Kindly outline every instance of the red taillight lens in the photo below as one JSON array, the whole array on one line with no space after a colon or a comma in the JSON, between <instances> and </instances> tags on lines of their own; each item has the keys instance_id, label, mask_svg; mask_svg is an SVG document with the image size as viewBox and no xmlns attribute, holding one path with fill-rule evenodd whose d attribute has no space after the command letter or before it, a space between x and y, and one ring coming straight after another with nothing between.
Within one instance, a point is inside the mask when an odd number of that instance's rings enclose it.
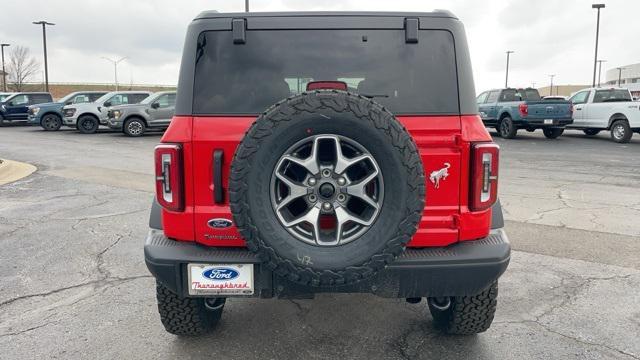
<instances>
[{"instance_id":1,"label":"red taillight lens","mask_svg":"<svg viewBox=\"0 0 640 360\"><path fill-rule=\"evenodd\" d=\"M474 143L471 148L472 172L470 198L470 207L472 211L477 211L484 210L492 206L497 199L498 181L499 151L499 145L492 143Z\"/></svg>"},{"instance_id":2,"label":"red taillight lens","mask_svg":"<svg viewBox=\"0 0 640 360\"><path fill-rule=\"evenodd\" d=\"M182 178L182 149L180 145L176 144L162 144L155 147L155 156L156 194L159 204L166 209L172 211L182 211L184 208L184 192Z\"/></svg>"},{"instance_id":3,"label":"red taillight lens","mask_svg":"<svg viewBox=\"0 0 640 360\"><path fill-rule=\"evenodd\" d=\"M519 109L520 115L524 117L528 115L528 105L523 103L519 105Z\"/></svg>"},{"instance_id":4,"label":"red taillight lens","mask_svg":"<svg viewBox=\"0 0 640 360\"><path fill-rule=\"evenodd\" d=\"M320 89L335 89L340 90L347 91L347 86L346 82L340 81L312 81L307 84L306 89L308 91Z\"/></svg>"}]
</instances>

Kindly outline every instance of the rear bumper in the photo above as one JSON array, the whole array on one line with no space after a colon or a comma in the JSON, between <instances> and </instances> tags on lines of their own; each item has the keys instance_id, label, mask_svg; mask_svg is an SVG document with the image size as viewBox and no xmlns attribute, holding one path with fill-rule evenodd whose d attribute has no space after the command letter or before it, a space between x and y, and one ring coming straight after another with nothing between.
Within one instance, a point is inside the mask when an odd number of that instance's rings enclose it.
<instances>
[{"instance_id":1,"label":"rear bumper","mask_svg":"<svg viewBox=\"0 0 640 360\"><path fill-rule=\"evenodd\" d=\"M553 128L564 127L573 123L573 119L570 118L566 119L553 119L553 124L544 124L545 119L523 119L519 121L513 121L518 126L524 128Z\"/></svg>"},{"instance_id":2,"label":"rear bumper","mask_svg":"<svg viewBox=\"0 0 640 360\"><path fill-rule=\"evenodd\" d=\"M553 119L553 124L545 124L544 121L546 119L525 119L513 120L513 123L519 128L533 128L537 129L546 128L560 128L564 127L573 123L573 119L569 118L564 119ZM494 119L486 119L488 120L483 120L483 124L487 127L495 128L498 124L498 120Z\"/></svg>"},{"instance_id":3,"label":"rear bumper","mask_svg":"<svg viewBox=\"0 0 640 360\"><path fill-rule=\"evenodd\" d=\"M256 256L244 248L221 248L205 247L195 243L174 241L165 237L162 230L150 229L144 247L146 265L157 280L181 296L188 296L186 267L188 263L235 264L254 264L255 297L305 298L312 297L316 293L369 293L388 298L399 298L437 296L454 296L475 294L483 290L500 277L507 268L510 258L510 245L504 229L492 229L486 238L458 243L447 247L433 248L408 249L387 267L375 276L352 285L325 287L311 287L290 282L272 273L268 268L264 267Z\"/></svg>"}]
</instances>

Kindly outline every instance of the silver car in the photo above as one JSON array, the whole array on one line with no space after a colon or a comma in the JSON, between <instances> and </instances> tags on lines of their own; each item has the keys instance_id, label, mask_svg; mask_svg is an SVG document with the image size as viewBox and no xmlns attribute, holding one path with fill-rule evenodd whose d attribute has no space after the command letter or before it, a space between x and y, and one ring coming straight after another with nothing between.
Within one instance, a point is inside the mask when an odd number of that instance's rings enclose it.
<instances>
[{"instance_id":1,"label":"silver car","mask_svg":"<svg viewBox=\"0 0 640 360\"><path fill-rule=\"evenodd\" d=\"M156 93L150 96L139 104L115 106L110 108L107 114L108 120L108 126L113 129L122 130L127 136L140 136L148 129L159 129L163 130L168 127L174 114L176 95L176 91L165 91Z\"/></svg>"},{"instance_id":2,"label":"silver car","mask_svg":"<svg viewBox=\"0 0 640 360\"><path fill-rule=\"evenodd\" d=\"M76 104L68 105L63 107L63 119L64 125L77 128L81 132L86 134L95 133L98 129L100 125L107 125L107 112L110 107L126 104L135 104L139 103L151 95L153 92L143 91L120 91L118 92L109 92L92 103Z\"/></svg>"}]
</instances>

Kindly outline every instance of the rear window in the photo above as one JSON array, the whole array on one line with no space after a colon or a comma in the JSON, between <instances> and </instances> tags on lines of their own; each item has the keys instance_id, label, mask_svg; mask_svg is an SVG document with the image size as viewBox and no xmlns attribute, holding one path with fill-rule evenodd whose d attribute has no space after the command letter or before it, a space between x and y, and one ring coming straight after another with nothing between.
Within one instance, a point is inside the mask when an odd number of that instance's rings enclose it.
<instances>
[{"instance_id":1,"label":"rear window","mask_svg":"<svg viewBox=\"0 0 640 360\"><path fill-rule=\"evenodd\" d=\"M394 113L417 114L459 114L456 70L453 37L449 32L436 30L420 30L418 43L413 44L405 43L405 30L247 30L246 44L234 44L231 31L211 31L200 34L195 70L193 108L193 114L257 114L283 98L303 92L310 81L333 80L344 81L350 91L372 97Z\"/></svg>"},{"instance_id":2,"label":"rear window","mask_svg":"<svg viewBox=\"0 0 640 360\"><path fill-rule=\"evenodd\" d=\"M595 103L606 102L616 102L633 101L628 90L618 89L611 89L609 90L597 90L595 94L593 102Z\"/></svg>"},{"instance_id":3,"label":"rear window","mask_svg":"<svg viewBox=\"0 0 640 360\"><path fill-rule=\"evenodd\" d=\"M537 89L522 89L519 91L523 100L534 101L540 101L541 97ZM554 99L558 99L557 97Z\"/></svg>"}]
</instances>

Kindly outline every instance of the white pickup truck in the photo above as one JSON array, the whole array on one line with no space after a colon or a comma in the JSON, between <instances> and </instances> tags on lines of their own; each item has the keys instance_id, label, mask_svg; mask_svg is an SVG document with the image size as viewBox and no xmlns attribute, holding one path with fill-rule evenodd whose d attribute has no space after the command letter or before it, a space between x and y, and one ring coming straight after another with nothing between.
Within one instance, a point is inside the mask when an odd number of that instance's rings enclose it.
<instances>
[{"instance_id":1,"label":"white pickup truck","mask_svg":"<svg viewBox=\"0 0 640 360\"><path fill-rule=\"evenodd\" d=\"M619 143L624 143L629 142L634 131L640 133L640 102L634 102L632 97L628 89L616 88L588 88L577 92L569 99L573 104L573 123L567 126L568 129L576 129L581 130L587 135L593 136L604 130L610 130L612 139Z\"/></svg>"}]
</instances>

